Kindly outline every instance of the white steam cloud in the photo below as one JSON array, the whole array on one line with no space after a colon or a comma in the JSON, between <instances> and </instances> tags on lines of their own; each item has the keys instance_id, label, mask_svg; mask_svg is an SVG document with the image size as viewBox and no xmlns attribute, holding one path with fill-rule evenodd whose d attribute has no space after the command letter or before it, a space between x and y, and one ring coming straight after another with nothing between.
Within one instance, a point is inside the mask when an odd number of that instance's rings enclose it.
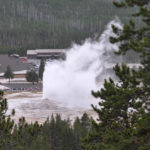
<instances>
[{"instance_id":1,"label":"white steam cloud","mask_svg":"<svg viewBox=\"0 0 150 150\"><path fill-rule=\"evenodd\" d=\"M122 29L122 24L117 21L113 20L107 25L106 29L101 36L98 41L93 41L92 39L88 39L81 45L74 44L71 49L67 50L66 56L66 60L61 62L57 61L51 62L47 62L45 69L43 80L43 98L46 99L52 100L65 106L70 107L79 107L90 108L91 103L92 104L97 104L98 100L94 98L91 94L91 90L96 90L98 86L96 79L98 76L103 79L103 73L105 68L107 68L109 62L110 64L111 62L111 55L113 52L118 50L118 44L111 44L109 41L110 36L115 36L112 30L112 24L113 24L119 28Z\"/></svg>"}]
</instances>

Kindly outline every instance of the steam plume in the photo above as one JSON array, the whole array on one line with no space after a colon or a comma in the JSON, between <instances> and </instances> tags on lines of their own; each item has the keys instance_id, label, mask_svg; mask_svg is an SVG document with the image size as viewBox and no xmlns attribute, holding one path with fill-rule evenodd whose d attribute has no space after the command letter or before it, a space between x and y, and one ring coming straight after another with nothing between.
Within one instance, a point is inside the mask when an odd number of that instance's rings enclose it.
<instances>
[{"instance_id":1,"label":"steam plume","mask_svg":"<svg viewBox=\"0 0 150 150\"><path fill-rule=\"evenodd\" d=\"M97 104L97 100L93 98L91 94L91 90L96 90L98 86L97 87L97 83L96 78L98 77L101 79L105 78L103 74L104 71L111 62L111 56L113 52L118 50L118 44L112 44L108 41L110 36L115 36L112 30L112 24L122 29L122 24L117 21L113 20L107 25L106 29L98 40L99 41L94 41L90 38L86 40L85 41L82 45L73 44L72 48L68 49L66 55L67 56L66 61L62 62L57 61L51 62L47 62L45 69L43 81L43 98L47 99L52 100L65 106L72 107L84 107L89 108L91 104Z\"/></svg>"}]
</instances>

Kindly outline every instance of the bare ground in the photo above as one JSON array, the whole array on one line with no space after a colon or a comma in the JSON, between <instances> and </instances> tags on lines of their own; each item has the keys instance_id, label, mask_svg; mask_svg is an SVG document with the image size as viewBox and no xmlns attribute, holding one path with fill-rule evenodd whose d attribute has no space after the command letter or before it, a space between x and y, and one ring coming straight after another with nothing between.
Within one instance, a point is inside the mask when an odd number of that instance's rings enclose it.
<instances>
[{"instance_id":1,"label":"bare ground","mask_svg":"<svg viewBox=\"0 0 150 150\"><path fill-rule=\"evenodd\" d=\"M85 108L73 107L71 108L55 102L54 100L42 99L42 93L40 92L35 93L31 92L22 92L18 93L14 93L5 95L5 96L8 100L8 110L7 114L10 114L13 108L14 110L15 108L15 115L13 118L17 123L19 118L24 116L25 117L27 122L33 122L37 121L40 123L44 123L47 118L52 116L53 115L60 114L63 119L68 119L69 117L71 121L75 121L74 120L77 116L79 117L83 116L81 115L86 112L88 115L94 117L92 118L96 118L96 113L91 109L92 110Z\"/></svg>"}]
</instances>

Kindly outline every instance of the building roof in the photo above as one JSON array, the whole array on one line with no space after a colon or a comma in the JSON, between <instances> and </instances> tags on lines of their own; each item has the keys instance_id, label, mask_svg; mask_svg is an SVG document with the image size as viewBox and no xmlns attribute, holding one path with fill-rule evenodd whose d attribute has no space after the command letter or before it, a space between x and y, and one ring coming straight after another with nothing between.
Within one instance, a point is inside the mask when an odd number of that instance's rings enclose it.
<instances>
[{"instance_id":1,"label":"building roof","mask_svg":"<svg viewBox=\"0 0 150 150\"><path fill-rule=\"evenodd\" d=\"M27 55L36 55L38 53L34 50L27 50Z\"/></svg>"},{"instance_id":2,"label":"building roof","mask_svg":"<svg viewBox=\"0 0 150 150\"><path fill-rule=\"evenodd\" d=\"M38 49L34 50L27 50L27 55L36 55L40 53L65 53L65 50L63 49Z\"/></svg>"},{"instance_id":3,"label":"building roof","mask_svg":"<svg viewBox=\"0 0 150 150\"><path fill-rule=\"evenodd\" d=\"M22 71L18 71L12 72L15 74L26 74L27 72L27 70L20 70Z\"/></svg>"}]
</instances>

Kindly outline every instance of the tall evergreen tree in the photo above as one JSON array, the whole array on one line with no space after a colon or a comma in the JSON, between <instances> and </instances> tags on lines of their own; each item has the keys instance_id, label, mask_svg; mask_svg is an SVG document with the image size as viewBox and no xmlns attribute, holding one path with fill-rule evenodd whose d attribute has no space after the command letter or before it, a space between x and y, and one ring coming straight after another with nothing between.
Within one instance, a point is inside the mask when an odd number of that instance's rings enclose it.
<instances>
[{"instance_id":1,"label":"tall evergreen tree","mask_svg":"<svg viewBox=\"0 0 150 150\"><path fill-rule=\"evenodd\" d=\"M4 74L4 76L7 80L8 78L10 83L10 79L13 79L14 77L14 75L9 65L8 65L6 70Z\"/></svg>"},{"instance_id":2,"label":"tall evergreen tree","mask_svg":"<svg viewBox=\"0 0 150 150\"><path fill-rule=\"evenodd\" d=\"M138 70L131 69L125 64L120 65L116 65L114 68L115 73L118 78L118 83L115 83L111 78L109 81L105 80L104 86L101 90L96 92L92 92L93 96L100 99L99 106L101 107L92 106L98 115L98 120L93 122L93 130L85 140L83 145L84 149L89 150L126 150L124 149L133 150L149 150L150 142L150 92L150 43L149 45L150 37L150 13L149 4L150 0L123 0L119 2L113 2L118 7L135 7L139 8L139 11L133 15L136 17L140 17L143 21L143 27L139 28L136 25L133 20L129 21L129 24L125 24L121 32L116 26L112 26L113 30L119 37L111 37L110 40L113 43L117 42L121 42L120 51L117 53L120 54L125 53L130 50L133 50L139 53L141 57L141 67L138 68Z\"/></svg>"},{"instance_id":3,"label":"tall evergreen tree","mask_svg":"<svg viewBox=\"0 0 150 150\"><path fill-rule=\"evenodd\" d=\"M45 60L46 59L42 58L40 63L39 72L39 77L42 81L43 80L43 76L45 65Z\"/></svg>"}]
</instances>

